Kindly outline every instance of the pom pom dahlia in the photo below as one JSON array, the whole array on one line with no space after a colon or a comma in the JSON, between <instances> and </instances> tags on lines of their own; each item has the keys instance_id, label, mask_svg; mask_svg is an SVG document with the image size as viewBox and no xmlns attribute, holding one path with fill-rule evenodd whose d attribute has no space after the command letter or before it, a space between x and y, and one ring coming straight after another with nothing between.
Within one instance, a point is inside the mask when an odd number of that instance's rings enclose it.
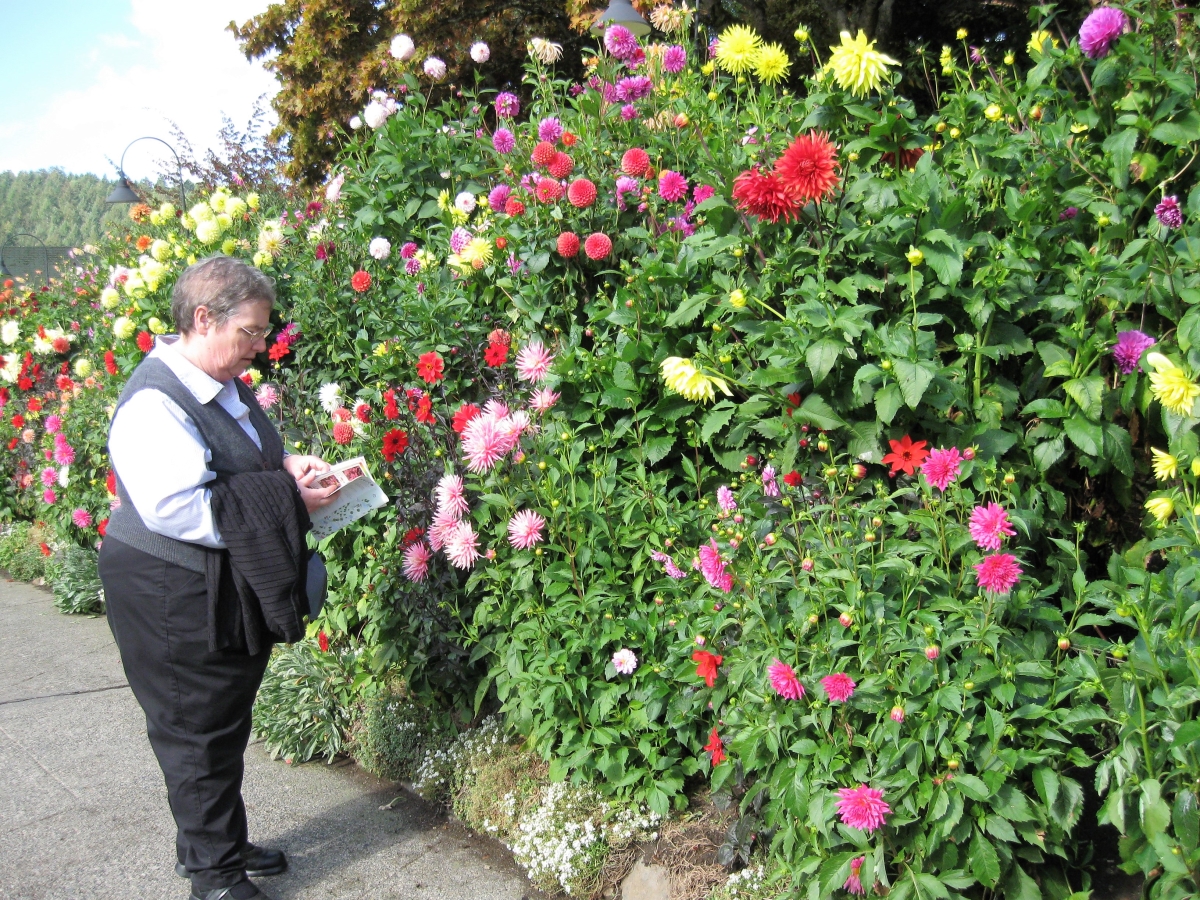
<instances>
[{"instance_id":1,"label":"pom pom dahlia","mask_svg":"<svg viewBox=\"0 0 1200 900\"><path fill-rule=\"evenodd\" d=\"M638 663L637 658L633 651L627 648L622 648L614 653L612 657L612 663L617 673L625 675L631 674L636 670Z\"/></svg>"},{"instance_id":2,"label":"pom pom dahlia","mask_svg":"<svg viewBox=\"0 0 1200 900\"><path fill-rule=\"evenodd\" d=\"M559 151L555 148L553 144L547 141L541 141L535 147L531 155L531 161L538 166L547 166L554 158Z\"/></svg>"},{"instance_id":3,"label":"pom pom dahlia","mask_svg":"<svg viewBox=\"0 0 1200 900\"><path fill-rule=\"evenodd\" d=\"M514 135L509 129L501 127L497 129L493 135L492 141L494 149L501 154L509 154L515 149L516 143Z\"/></svg>"},{"instance_id":4,"label":"pom pom dahlia","mask_svg":"<svg viewBox=\"0 0 1200 900\"><path fill-rule=\"evenodd\" d=\"M1168 229L1179 229L1183 223L1182 213L1177 198L1173 196L1165 196L1161 202L1156 206L1154 212L1159 222Z\"/></svg>"},{"instance_id":5,"label":"pom pom dahlia","mask_svg":"<svg viewBox=\"0 0 1200 900\"><path fill-rule=\"evenodd\" d=\"M1091 59L1104 58L1110 51L1112 46L1123 33L1129 29L1129 20L1122 10L1112 7L1099 7L1089 14L1080 27L1079 38L1080 49Z\"/></svg>"},{"instance_id":6,"label":"pom pom dahlia","mask_svg":"<svg viewBox=\"0 0 1200 900\"><path fill-rule=\"evenodd\" d=\"M584 247L586 255L593 260L600 260L608 257L612 250L612 241L607 235L599 232L589 235L585 242Z\"/></svg>"},{"instance_id":7,"label":"pom pom dahlia","mask_svg":"<svg viewBox=\"0 0 1200 900\"><path fill-rule=\"evenodd\" d=\"M1119 334L1117 342L1113 350L1113 356L1119 370L1123 374L1130 374L1137 369L1143 353L1156 343L1156 339L1136 329L1130 329Z\"/></svg>"},{"instance_id":8,"label":"pom pom dahlia","mask_svg":"<svg viewBox=\"0 0 1200 900\"><path fill-rule=\"evenodd\" d=\"M580 240L578 236L572 232L564 232L559 234L556 244L558 254L565 258L572 258L576 256L580 249Z\"/></svg>"},{"instance_id":9,"label":"pom pom dahlia","mask_svg":"<svg viewBox=\"0 0 1200 900\"><path fill-rule=\"evenodd\" d=\"M567 192L568 201L577 208L586 208L591 206L597 198L597 190L593 182L585 178L578 178L569 185Z\"/></svg>"},{"instance_id":10,"label":"pom pom dahlia","mask_svg":"<svg viewBox=\"0 0 1200 900\"><path fill-rule=\"evenodd\" d=\"M621 168L626 175L633 177L640 177L644 175L650 166L650 160L646 150L639 148L631 148L622 155Z\"/></svg>"},{"instance_id":11,"label":"pom pom dahlia","mask_svg":"<svg viewBox=\"0 0 1200 900\"><path fill-rule=\"evenodd\" d=\"M499 118L510 119L515 117L519 114L520 108L520 102L517 96L509 92L502 92L496 96L494 103L494 107L496 114Z\"/></svg>"},{"instance_id":12,"label":"pom pom dahlia","mask_svg":"<svg viewBox=\"0 0 1200 900\"><path fill-rule=\"evenodd\" d=\"M550 175L557 179L564 179L572 172L574 163L571 156L563 152L559 151L553 157L547 165L547 169ZM563 196L560 189L559 197Z\"/></svg>"}]
</instances>

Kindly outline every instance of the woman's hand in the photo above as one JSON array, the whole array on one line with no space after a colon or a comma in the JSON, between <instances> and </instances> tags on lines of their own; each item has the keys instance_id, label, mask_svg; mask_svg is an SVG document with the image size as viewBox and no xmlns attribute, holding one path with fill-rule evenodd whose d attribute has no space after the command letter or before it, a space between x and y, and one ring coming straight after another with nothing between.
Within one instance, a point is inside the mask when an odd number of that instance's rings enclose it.
<instances>
[{"instance_id":1,"label":"woman's hand","mask_svg":"<svg viewBox=\"0 0 1200 900\"><path fill-rule=\"evenodd\" d=\"M337 484L323 488L316 485L315 481L324 473L311 469L296 479L297 485L307 510L311 514L331 502L334 492L339 488ZM316 459L314 456L307 459Z\"/></svg>"},{"instance_id":2,"label":"woman's hand","mask_svg":"<svg viewBox=\"0 0 1200 900\"><path fill-rule=\"evenodd\" d=\"M307 455L290 455L283 458L283 468L298 481L307 473L311 471L319 473L327 471L331 468L329 464L317 456Z\"/></svg>"}]
</instances>

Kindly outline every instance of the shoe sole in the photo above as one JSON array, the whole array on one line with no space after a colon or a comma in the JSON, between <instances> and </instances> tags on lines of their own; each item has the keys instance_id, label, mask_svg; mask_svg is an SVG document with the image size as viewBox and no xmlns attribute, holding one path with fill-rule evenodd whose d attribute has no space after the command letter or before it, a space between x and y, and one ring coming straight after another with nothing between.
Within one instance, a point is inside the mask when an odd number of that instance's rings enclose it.
<instances>
[{"instance_id":1,"label":"shoe sole","mask_svg":"<svg viewBox=\"0 0 1200 900\"><path fill-rule=\"evenodd\" d=\"M269 877L282 874L288 869L286 861L280 865L263 869L247 870L247 876L251 878L264 877ZM175 866L176 875L182 878L191 878L185 867L178 862Z\"/></svg>"}]
</instances>

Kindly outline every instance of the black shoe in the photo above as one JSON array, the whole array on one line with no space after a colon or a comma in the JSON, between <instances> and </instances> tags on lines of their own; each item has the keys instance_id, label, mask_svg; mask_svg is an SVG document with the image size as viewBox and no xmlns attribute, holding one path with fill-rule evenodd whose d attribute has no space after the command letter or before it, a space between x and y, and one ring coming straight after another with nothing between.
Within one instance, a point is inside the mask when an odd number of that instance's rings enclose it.
<instances>
[{"instance_id":1,"label":"black shoe","mask_svg":"<svg viewBox=\"0 0 1200 900\"><path fill-rule=\"evenodd\" d=\"M230 887L216 889L199 894L193 889L191 893L191 900L274 900L270 896L261 891L250 880L244 880Z\"/></svg>"},{"instance_id":2,"label":"black shoe","mask_svg":"<svg viewBox=\"0 0 1200 900\"><path fill-rule=\"evenodd\" d=\"M288 866L285 854L279 850L248 845L242 855L248 877L267 877L277 875L286 871ZM184 878L188 878L189 874L182 863L177 863L175 869L177 875Z\"/></svg>"}]
</instances>

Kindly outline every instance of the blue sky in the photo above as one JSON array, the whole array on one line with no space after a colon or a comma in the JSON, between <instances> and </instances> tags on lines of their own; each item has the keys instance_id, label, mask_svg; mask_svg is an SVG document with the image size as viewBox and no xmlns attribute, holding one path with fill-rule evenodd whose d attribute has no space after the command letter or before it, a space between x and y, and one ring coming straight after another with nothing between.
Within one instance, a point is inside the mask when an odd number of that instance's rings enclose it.
<instances>
[{"instance_id":1,"label":"blue sky","mask_svg":"<svg viewBox=\"0 0 1200 900\"><path fill-rule=\"evenodd\" d=\"M223 113L244 126L258 97L275 93L275 80L257 64L248 63L225 28L231 19L241 22L266 8L267 0L0 0L4 46L0 77L0 171L61 167L71 172L90 172L113 177L113 165L129 142L145 133L170 140L168 119L179 123L198 153L214 141ZM140 142L125 158L130 177L152 177L166 151L152 142Z\"/></svg>"}]
</instances>

